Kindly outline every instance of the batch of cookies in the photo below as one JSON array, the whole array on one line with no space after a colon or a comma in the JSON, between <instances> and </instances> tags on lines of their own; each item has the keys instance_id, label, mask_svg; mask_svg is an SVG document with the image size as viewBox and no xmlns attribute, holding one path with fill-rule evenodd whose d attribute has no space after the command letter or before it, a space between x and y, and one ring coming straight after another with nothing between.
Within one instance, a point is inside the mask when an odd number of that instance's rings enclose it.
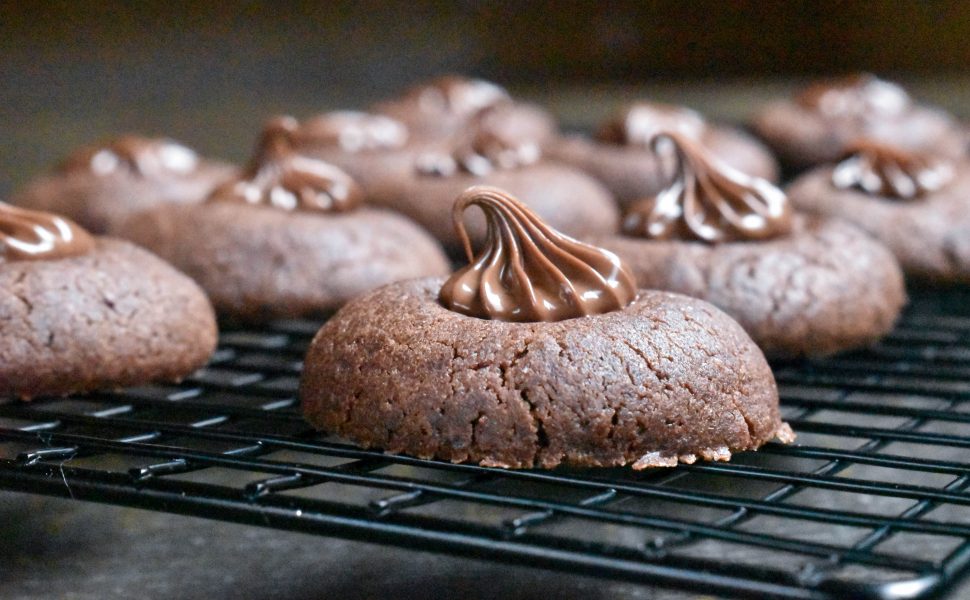
<instances>
[{"instance_id":1,"label":"batch of cookies","mask_svg":"<svg viewBox=\"0 0 970 600\"><path fill-rule=\"evenodd\" d=\"M936 285L970 283L970 178L967 129L942 110L918 103L899 86L868 74L812 84L793 97L758 108L747 130L708 122L693 109L642 102L623 107L591 136L563 134L549 113L488 82L450 75L416 86L363 112L338 110L302 121L280 116L267 122L248 164L241 168L204 158L172 140L125 136L80 150L0 204L0 396L21 401L183 378L205 364L218 343L218 322L261 324L276 319L330 317L316 335L305 358L300 392L304 417L317 428L369 448L426 458L507 468L629 466L637 469L728 458L772 440L791 442L795 434L780 418L777 386L767 359L826 355L871 344L890 330L906 302L904 278ZM779 186L781 167L797 176L784 188Z\"/></svg>"}]
</instances>

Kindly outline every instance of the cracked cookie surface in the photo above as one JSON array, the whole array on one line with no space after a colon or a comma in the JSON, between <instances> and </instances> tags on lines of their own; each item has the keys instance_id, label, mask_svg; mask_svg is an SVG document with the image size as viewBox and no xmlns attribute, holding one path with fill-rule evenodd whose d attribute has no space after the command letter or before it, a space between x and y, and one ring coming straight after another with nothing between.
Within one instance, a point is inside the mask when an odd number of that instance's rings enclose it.
<instances>
[{"instance_id":1,"label":"cracked cookie surface","mask_svg":"<svg viewBox=\"0 0 970 600\"><path fill-rule=\"evenodd\" d=\"M617 253L631 269L641 287L670 290L711 302L735 318L770 357L789 357L827 354L872 343L890 331L906 299L901 269L889 251L858 228L839 220L797 217L793 234L769 241L710 244L699 242L645 240L624 236L598 237L587 241Z\"/></svg>"},{"instance_id":2,"label":"cracked cookie surface","mask_svg":"<svg viewBox=\"0 0 970 600\"><path fill-rule=\"evenodd\" d=\"M508 468L633 465L636 469L697 460L726 460L732 451L754 449L774 437L790 439L790 430L779 420L777 386L761 352L738 325L712 305L672 293L644 291L625 310L555 322L516 323L484 320L449 311L437 301L441 279L421 279L389 285L347 304L318 332L306 357L300 392L305 418L318 428L388 452Z\"/></svg>"},{"instance_id":3,"label":"cracked cookie surface","mask_svg":"<svg viewBox=\"0 0 970 600\"><path fill-rule=\"evenodd\" d=\"M28 398L40 395L57 395L180 379L203 365L216 347L217 331L213 311L203 292L192 281L146 251L119 240L100 238L91 252L75 257L41 261L14 261L0 264L0 396Z\"/></svg>"}]
</instances>

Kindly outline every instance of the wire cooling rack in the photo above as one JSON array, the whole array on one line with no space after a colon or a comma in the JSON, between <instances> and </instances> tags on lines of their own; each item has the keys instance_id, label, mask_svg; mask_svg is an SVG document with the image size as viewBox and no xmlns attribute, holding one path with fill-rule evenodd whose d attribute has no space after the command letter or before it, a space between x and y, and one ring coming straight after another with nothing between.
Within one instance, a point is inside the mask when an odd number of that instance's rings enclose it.
<instances>
[{"instance_id":1,"label":"wire cooling rack","mask_svg":"<svg viewBox=\"0 0 970 600\"><path fill-rule=\"evenodd\" d=\"M941 595L970 566L970 289L918 294L895 332L872 349L831 359L776 365L785 416L801 437L795 446L769 445L758 452L737 455L730 463L697 464L637 473L626 469L510 471L421 460L366 451L312 432L300 418L296 396L302 354L318 323L284 321L262 330L227 330L210 365L179 385L146 387L74 398L0 404L0 488L116 504L510 562L727 595L790 598L917 598Z\"/></svg>"}]
</instances>

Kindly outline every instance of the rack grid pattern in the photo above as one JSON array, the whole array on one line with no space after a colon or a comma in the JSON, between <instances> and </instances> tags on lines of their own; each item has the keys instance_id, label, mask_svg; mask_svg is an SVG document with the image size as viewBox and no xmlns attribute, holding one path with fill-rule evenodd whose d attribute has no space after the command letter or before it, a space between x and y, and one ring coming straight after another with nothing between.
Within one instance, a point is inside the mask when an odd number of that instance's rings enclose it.
<instances>
[{"instance_id":1,"label":"rack grid pattern","mask_svg":"<svg viewBox=\"0 0 970 600\"><path fill-rule=\"evenodd\" d=\"M297 321L275 323L261 330L227 330L210 365L178 385L145 387L73 398L0 403L0 488L123 505L482 558L727 595L788 598L922 598L942 595L970 566L970 289L918 293L894 333L871 349L834 358L775 365L785 416L800 436L795 446L770 444L758 452L738 455L729 463L707 463L636 473L626 469L510 471L384 455L314 433L301 419L296 398L301 356L320 323Z\"/></svg>"}]
</instances>

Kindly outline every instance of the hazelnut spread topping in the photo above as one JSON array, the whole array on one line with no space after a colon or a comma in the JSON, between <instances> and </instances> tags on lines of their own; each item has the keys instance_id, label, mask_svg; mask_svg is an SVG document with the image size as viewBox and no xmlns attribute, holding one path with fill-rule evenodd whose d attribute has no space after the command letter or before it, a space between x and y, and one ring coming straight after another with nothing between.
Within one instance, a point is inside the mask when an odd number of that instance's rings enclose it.
<instances>
[{"instance_id":1,"label":"hazelnut spread topping","mask_svg":"<svg viewBox=\"0 0 970 600\"><path fill-rule=\"evenodd\" d=\"M850 146L843 160L833 169L832 182L835 187L842 189L857 189L869 194L904 200L915 199L942 188L954 178L954 171L952 163L928 154L911 152L889 145L871 141L860 141Z\"/></svg>"},{"instance_id":2,"label":"hazelnut spread topping","mask_svg":"<svg viewBox=\"0 0 970 600\"><path fill-rule=\"evenodd\" d=\"M300 147L315 146L336 146L345 151L353 153L357 152L401 148L408 141L408 132L406 127L396 120L386 116L356 111L334 111L317 116L304 122L297 133L297 142Z\"/></svg>"},{"instance_id":3,"label":"hazelnut spread topping","mask_svg":"<svg viewBox=\"0 0 970 600\"><path fill-rule=\"evenodd\" d=\"M669 105L639 102L631 105L606 122L597 133L597 139L610 144L638 146L649 149L652 140L657 134L666 131L676 131L694 139L699 139L703 134L707 126L702 116L691 109Z\"/></svg>"},{"instance_id":4,"label":"hazelnut spread topping","mask_svg":"<svg viewBox=\"0 0 970 600\"><path fill-rule=\"evenodd\" d=\"M453 216L458 236L462 241L470 264L454 273L441 288L439 298L445 308L471 316L487 319L522 322L553 321L605 313L622 309L634 300L637 292L633 276L615 254L571 238L551 228L529 209L507 193L494 187L476 186L466 190L455 202ZM478 255L474 255L463 221L464 210L473 205L484 211L487 223L487 240Z\"/></svg>"},{"instance_id":5,"label":"hazelnut spread topping","mask_svg":"<svg viewBox=\"0 0 970 600\"><path fill-rule=\"evenodd\" d=\"M426 114L465 118L471 117L486 108L511 101L506 89L487 81L451 75L437 78L424 85L413 88L405 94L401 101L407 104L414 104L417 109Z\"/></svg>"},{"instance_id":6,"label":"hazelnut spread topping","mask_svg":"<svg viewBox=\"0 0 970 600\"><path fill-rule=\"evenodd\" d=\"M24 209L0 202L0 262L23 260L56 259L84 254L93 248L94 240L90 234L72 221L51 213Z\"/></svg>"},{"instance_id":7,"label":"hazelnut spread topping","mask_svg":"<svg viewBox=\"0 0 970 600\"><path fill-rule=\"evenodd\" d=\"M81 149L70 156L61 164L60 171L65 173L90 172L101 177L123 172L143 177L159 178L175 175L186 175L195 171L199 164L199 158L192 150L171 140L160 138L148 138L132 135L117 138L106 143Z\"/></svg>"},{"instance_id":8,"label":"hazelnut spread topping","mask_svg":"<svg viewBox=\"0 0 970 600\"><path fill-rule=\"evenodd\" d=\"M902 114L910 105L910 97L902 88L895 84L880 79L870 74L865 73L816 83L803 90L796 98L796 102L803 107L817 112L826 117L833 118L864 119L892 117Z\"/></svg>"},{"instance_id":9,"label":"hazelnut spread topping","mask_svg":"<svg viewBox=\"0 0 970 600\"><path fill-rule=\"evenodd\" d=\"M465 131L454 138L451 143L452 149L448 152L431 152L420 155L416 161L416 168L419 174L446 177L461 173L477 176L482 176L497 170L515 169L536 163L541 157L540 145L534 141L515 137L493 125L492 116L492 109L485 109L473 118Z\"/></svg>"},{"instance_id":10,"label":"hazelnut spread topping","mask_svg":"<svg viewBox=\"0 0 970 600\"><path fill-rule=\"evenodd\" d=\"M363 192L350 176L340 169L328 163L299 154L294 148L299 127L297 121L290 117L280 117L272 120L265 126L254 157L239 178L227 182L216 188L208 198L208 202L235 202L272 207L286 211L344 212L354 209L362 200Z\"/></svg>"},{"instance_id":11,"label":"hazelnut spread topping","mask_svg":"<svg viewBox=\"0 0 970 600\"><path fill-rule=\"evenodd\" d=\"M640 200L631 207L623 221L623 232L629 235L651 239L671 239L694 240L712 243L731 241L764 240L790 233L792 226L792 209L785 193L767 181L741 173L715 158L697 142L680 133L667 132L655 136L652 145L656 153L663 144L671 144L675 160L673 176L668 185L655 196Z\"/></svg>"}]
</instances>

